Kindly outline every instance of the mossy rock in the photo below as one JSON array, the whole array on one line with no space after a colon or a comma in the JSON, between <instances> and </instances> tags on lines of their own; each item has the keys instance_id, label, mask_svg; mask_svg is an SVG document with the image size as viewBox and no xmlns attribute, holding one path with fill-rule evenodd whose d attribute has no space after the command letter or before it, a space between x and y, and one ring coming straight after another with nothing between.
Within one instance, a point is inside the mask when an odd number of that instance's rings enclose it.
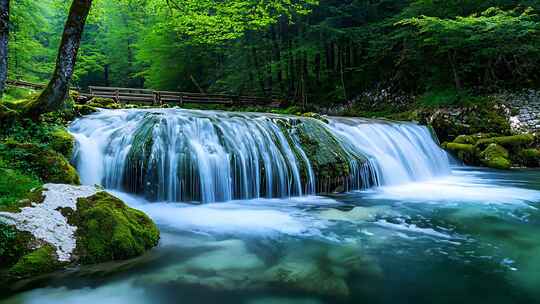
<instances>
[{"instance_id":1,"label":"mossy rock","mask_svg":"<svg viewBox=\"0 0 540 304\"><path fill-rule=\"evenodd\" d=\"M0 270L2 273L1 283L11 282L17 280L31 277L52 272L57 270L62 266L58 259L56 252L54 247L37 240L28 232L19 231L14 227L0 222Z\"/></svg>"},{"instance_id":2,"label":"mossy rock","mask_svg":"<svg viewBox=\"0 0 540 304\"><path fill-rule=\"evenodd\" d=\"M534 135L530 134L522 134L518 135L510 136L495 137L483 139L479 140L475 145L481 150L483 150L491 144L495 143L496 144L504 147L507 149L516 150L516 149L528 147L534 143L535 139Z\"/></svg>"},{"instance_id":3,"label":"mossy rock","mask_svg":"<svg viewBox=\"0 0 540 304\"><path fill-rule=\"evenodd\" d=\"M466 164L472 165L477 163L476 158L476 147L472 144L466 144L453 142L451 143L443 143L442 147L456 157L462 161Z\"/></svg>"},{"instance_id":4,"label":"mossy rock","mask_svg":"<svg viewBox=\"0 0 540 304\"><path fill-rule=\"evenodd\" d=\"M51 133L50 144L49 144L52 149L62 154L69 160L72 156L73 151L75 144L75 138L64 128L58 128Z\"/></svg>"},{"instance_id":5,"label":"mossy rock","mask_svg":"<svg viewBox=\"0 0 540 304\"><path fill-rule=\"evenodd\" d=\"M159 186L157 183L158 179L155 175L158 170L152 170L150 160L150 158L154 142L153 141L153 131L156 124L158 124L161 118L148 113L148 116L144 123L139 126L135 132L131 148L126 159L128 165L124 173L125 188L134 193L145 195L148 200L156 200Z\"/></svg>"},{"instance_id":6,"label":"mossy rock","mask_svg":"<svg viewBox=\"0 0 540 304\"><path fill-rule=\"evenodd\" d=\"M460 135L452 142L456 144L460 144L475 145L478 140L477 138L471 135Z\"/></svg>"},{"instance_id":7,"label":"mossy rock","mask_svg":"<svg viewBox=\"0 0 540 304\"><path fill-rule=\"evenodd\" d=\"M536 168L540 167L540 149L532 148L530 149L524 149L522 150L517 154L521 164L527 167Z\"/></svg>"},{"instance_id":8,"label":"mossy rock","mask_svg":"<svg viewBox=\"0 0 540 304\"><path fill-rule=\"evenodd\" d=\"M355 154L351 151L346 150L344 145L336 138L328 128L325 123L313 118L302 118L291 122L283 121L278 121L278 124L287 136L296 136L298 142L309 160L315 175L319 187L318 192L337 191L344 187L344 181L351 177L352 172L351 163L356 162L360 165L368 160L363 156ZM304 167L301 171L306 171ZM324 184L324 189L320 188Z\"/></svg>"},{"instance_id":9,"label":"mossy rock","mask_svg":"<svg viewBox=\"0 0 540 304\"><path fill-rule=\"evenodd\" d=\"M496 169L507 170L511 168L511 163L509 159L510 154L505 148L495 143L491 143L480 155L480 159L483 164L488 167Z\"/></svg>"},{"instance_id":10,"label":"mossy rock","mask_svg":"<svg viewBox=\"0 0 540 304\"><path fill-rule=\"evenodd\" d=\"M107 98L93 97L87 105L91 107L97 108L112 109L121 109L122 105L121 104L116 102L115 100Z\"/></svg>"},{"instance_id":11,"label":"mossy rock","mask_svg":"<svg viewBox=\"0 0 540 304\"><path fill-rule=\"evenodd\" d=\"M45 245L21 257L14 266L11 267L8 271L9 276L17 278L25 278L37 275L49 273L58 270L62 264L58 262L58 258L54 247L50 245Z\"/></svg>"},{"instance_id":12,"label":"mossy rock","mask_svg":"<svg viewBox=\"0 0 540 304\"><path fill-rule=\"evenodd\" d=\"M92 114L99 111L98 110L96 107L95 107L88 105L77 105L79 104L75 105L75 110L78 116L84 116Z\"/></svg>"},{"instance_id":13,"label":"mossy rock","mask_svg":"<svg viewBox=\"0 0 540 304\"><path fill-rule=\"evenodd\" d=\"M14 227L0 221L0 269L8 269L17 263L21 257L31 252L29 244L33 241L33 237L30 233L26 232L20 232Z\"/></svg>"},{"instance_id":14,"label":"mossy rock","mask_svg":"<svg viewBox=\"0 0 540 304\"><path fill-rule=\"evenodd\" d=\"M309 113L305 113L301 116L306 117L316 119L323 122L327 124L329 123L328 119L327 119L323 116L317 113L311 112L307 112Z\"/></svg>"},{"instance_id":15,"label":"mossy rock","mask_svg":"<svg viewBox=\"0 0 540 304\"><path fill-rule=\"evenodd\" d=\"M80 181L78 174L74 167L69 163L63 155L42 145L30 143L19 143L12 141L7 141L0 145L0 155L5 161L9 163L12 168L21 170L33 174L38 177L44 182L49 183L72 184L79 185Z\"/></svg>"},{"instance_id":16,"label":"mossy rock","mask_svg":"<svg viewBox=\"0 0 540 304\"><path fill-rule=\"evenodd\" d=\"M132 258L140 255L157 245L160 237L158 229L151 219L142 212L128 207L124 202L105 192L100 192L91 197L78 199L76 213L67 218L78 227L76 235L77 239L77 246L76 251L82 264L90 264Z\"/></svg>"}]
</instances>

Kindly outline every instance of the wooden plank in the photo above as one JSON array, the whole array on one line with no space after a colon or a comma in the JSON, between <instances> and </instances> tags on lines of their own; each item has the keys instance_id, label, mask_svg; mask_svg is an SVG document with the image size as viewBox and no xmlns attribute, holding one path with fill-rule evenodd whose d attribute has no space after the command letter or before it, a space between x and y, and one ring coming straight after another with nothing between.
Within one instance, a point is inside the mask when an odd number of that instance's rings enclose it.
<instances>
[{"instance_id":1,"label":"wooden plank","mask_svg":"<svg viewBox=\"0 0 540 304\"><path fill-rule=\"evenodd\" d=\"M118 92L127 91L137 91L149 93L153 93L154 91L150 89L146 89L130 88L110 87L93 86L89 86L89 88L94 90L97 91L115 91L113 92L120 91Z\"/></svg>"}]
</instances>

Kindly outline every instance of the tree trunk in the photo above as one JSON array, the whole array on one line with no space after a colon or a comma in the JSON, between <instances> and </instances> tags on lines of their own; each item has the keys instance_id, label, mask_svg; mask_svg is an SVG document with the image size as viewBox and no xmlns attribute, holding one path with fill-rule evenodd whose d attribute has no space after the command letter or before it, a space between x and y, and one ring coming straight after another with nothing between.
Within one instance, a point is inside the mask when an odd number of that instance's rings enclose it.
<instances>
[{"instance_id":1,"label":"tree trunk","mask_svg":"<svg viewBox=\"0 0 540 304\"><path fill-rule=\"evenodd\" d=\"M63 107L64 102L68 95L70 82L73 75L78 52L86 20L91 8L92 0L73 0L65 26L57 58L56 67L51 79L48 85L38 98L35 104L30 110L30 114L35 116L40 114L57 110Z\"/></svg>"},{"instance_id":2,"label":"tree trunk","mask_svg":"<svg viewBox=\"0 0 540 304\"><path fill-rule=\"evenodd\" d=\"M8 66L8 47L9 25L9 0L0 0L0 99L2 96L4 91L7 78Z\"/></svg>"}]
</instances>

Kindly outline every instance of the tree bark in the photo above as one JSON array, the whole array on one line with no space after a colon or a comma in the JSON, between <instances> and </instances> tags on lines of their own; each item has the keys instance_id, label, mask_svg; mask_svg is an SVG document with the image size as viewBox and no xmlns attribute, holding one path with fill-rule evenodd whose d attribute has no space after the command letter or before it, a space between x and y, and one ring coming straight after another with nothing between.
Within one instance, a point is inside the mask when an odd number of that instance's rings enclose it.
<instances>
[{"instance_id":1,"label":"tree bark","mask_svg":"<svg viewBox=\"0 0 540 304\"><path fill-rule=\"evenodd\" d=\"M73 0L65 26L57 58L55 70L49 83L30 110L30 115L38 115L60 109L64 104L65 99L68 97L70 83L75 67L78 52L86 20L91 8L92 0Z\"/></svg>"},{"instance_id":2,"label":"tree bark","mask_svg":"<svg viewBox=\"0 0 540 304\"><path fill-rule=\"evenodd\" d=\"M0 0L0 98L1 98L5 89L5 85L7 80L8 64L8 47L9 25L9 12L10 0Z\"/></svg>"}]
</instances>

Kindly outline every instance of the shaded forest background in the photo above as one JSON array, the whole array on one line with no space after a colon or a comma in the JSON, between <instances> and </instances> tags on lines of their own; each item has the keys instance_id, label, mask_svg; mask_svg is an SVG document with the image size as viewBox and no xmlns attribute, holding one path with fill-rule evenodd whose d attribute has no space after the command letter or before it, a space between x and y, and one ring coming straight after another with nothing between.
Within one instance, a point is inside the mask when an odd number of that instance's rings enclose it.
<instances>
[{"instance_id":1,"label":"shaded forest background","mask_svg":"<svg viewBox=\"0 0 540 304\"><path fill-rule=\"evenodd\" d=\"M299 1L285 7L266 1L264 10L258 10L255 1L136 0L96 1L86 26L73 84L82 88L92 85L139 87L167 90L218 92L267 96L274 95L298 104L328 106L354 100L378 100L373 94L399 104L401 96L430 96L431 101L455 99L462 95L480 95L499 91L540 87L540 1L478 0L357 0ZM70 1L54 0L12 0L9 53L9 78L43 82L50 78Z\"/></svg>"}]
</instances>

